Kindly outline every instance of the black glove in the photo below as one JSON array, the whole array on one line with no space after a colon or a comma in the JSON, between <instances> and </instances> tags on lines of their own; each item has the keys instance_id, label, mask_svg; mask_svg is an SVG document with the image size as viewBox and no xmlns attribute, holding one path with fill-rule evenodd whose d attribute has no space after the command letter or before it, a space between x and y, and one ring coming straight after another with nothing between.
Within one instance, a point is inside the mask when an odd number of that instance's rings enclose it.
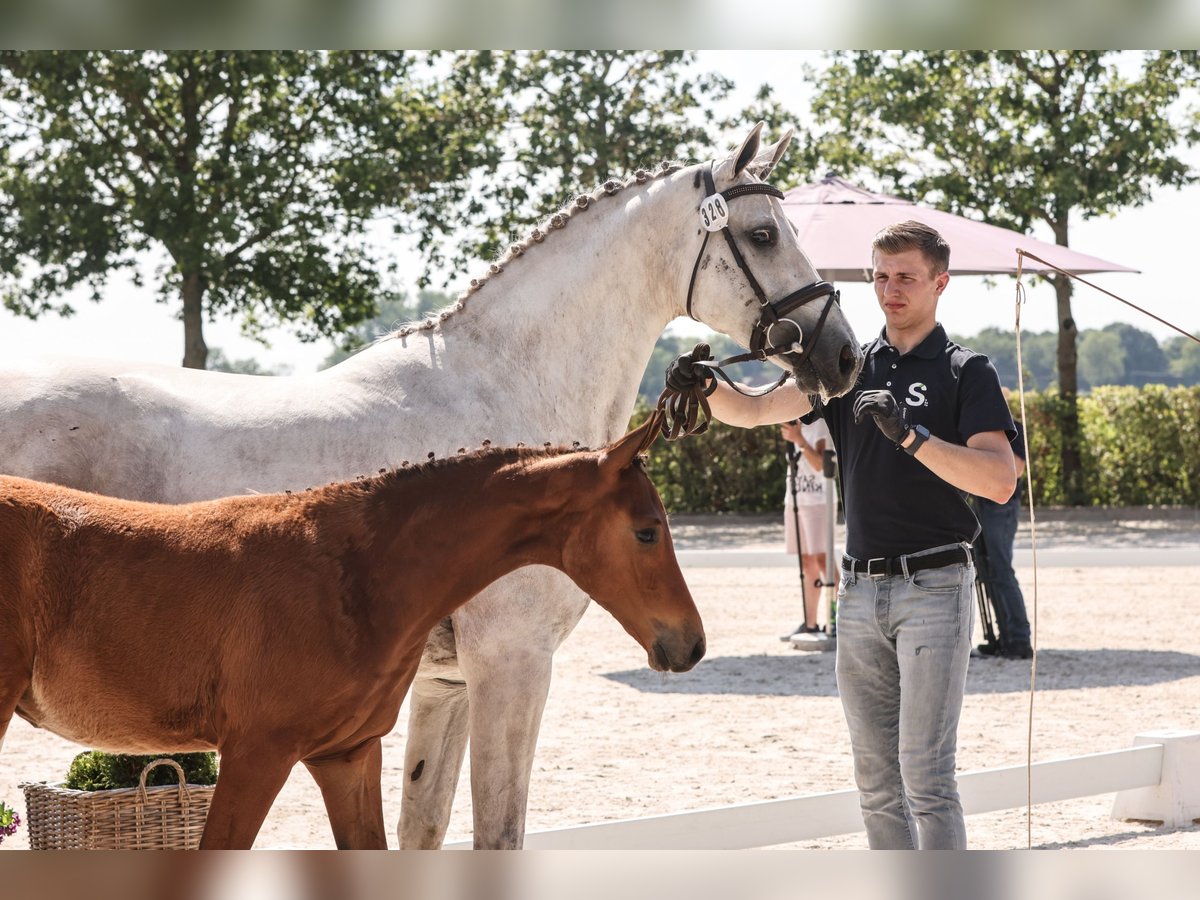
<instances>
[{"instance_id":1,"label":"black glove","mask_svg":"<svg viewBox=\"0 0 1200 900\"><path fill-rule=\"evenodd\" d=\"M867 415L873 417L877 426L886 437L898 444L905 438L911 428L907 409L898 404L891 392L886 390L862 391L855 401L853 410L855 424L860 424Z\"/></svg>"},{"instance_id":2,"label":"black glove","mask_svg":"<svg viewBox=\"0 0 1200 900\"><path fill-rule=\"evenodd\" d=\"M695 364L700 360L710 360L711 356L709 345L705 343L697 343L691 353L681 355L666 368L665 379L666 388L678 394L685 394L697 385L701 386L705 395L711 394L716 386L716 377L711 367Z\"/></svg>"}]
</instances>

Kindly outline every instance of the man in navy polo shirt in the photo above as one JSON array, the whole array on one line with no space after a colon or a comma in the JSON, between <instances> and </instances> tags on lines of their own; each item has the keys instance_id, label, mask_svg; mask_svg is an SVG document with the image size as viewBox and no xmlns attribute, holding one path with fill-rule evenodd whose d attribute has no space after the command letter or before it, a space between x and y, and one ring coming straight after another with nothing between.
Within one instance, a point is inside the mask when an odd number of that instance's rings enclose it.
<instances>
[{"instance_id":1,"label":"man in navy polo shirt","mask_svg":"<svg viewBox=\"0 0 1200 900\"><path fill-rule=\"evenodd\" d=\"M987 358L950 342L936 318L937 303L949 280L949 248L937 231L913 220L883 229L873 241L874 287L886 323L879 337L865 347L865 363L855 387L841 397L825 400L804 395L793 381L767 395L748 397L719 382L709 399L714 417L743 428L820 415L828 423L838 456L848 535L838 596L837 682L851 738L855 772L869 844L872 848L965 848L967 836L955 776L956 734L965 685L974 618L974 571L970 548L979 526L964 497L964 492L1003 502L1014 492L1015 472L1009 441L1014 426L995 371ZM668 379L676 385L709 380L712 374L683 357L670 368Z\"/></svg>"}]
</instances>

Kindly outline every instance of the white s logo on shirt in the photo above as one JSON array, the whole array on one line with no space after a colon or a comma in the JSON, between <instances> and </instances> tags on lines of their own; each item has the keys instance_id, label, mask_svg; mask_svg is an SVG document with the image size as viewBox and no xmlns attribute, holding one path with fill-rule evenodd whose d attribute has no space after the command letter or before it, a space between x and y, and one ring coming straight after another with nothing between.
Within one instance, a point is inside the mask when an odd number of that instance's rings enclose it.
<instances>
[{"instance_id":1,"label":"white s logo on shirt","mask_svg":"<svg viewBox=\"0 0 1200 900\"><path fill-rule=\"evenodd\" d=\"M926 406L927 402L925 393L928 389L924 383L915 383L909 386L908 392L909 396L904 399L909 406L916 407Z\"/></svg>"}]
</instances>

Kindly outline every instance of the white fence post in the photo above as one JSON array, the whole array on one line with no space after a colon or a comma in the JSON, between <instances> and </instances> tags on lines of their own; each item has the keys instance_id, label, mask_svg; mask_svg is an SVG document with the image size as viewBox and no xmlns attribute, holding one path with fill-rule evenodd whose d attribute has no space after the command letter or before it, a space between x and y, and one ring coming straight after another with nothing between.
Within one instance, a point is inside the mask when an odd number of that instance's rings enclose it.
<instances>
[{"instance_id":1,"label":"white fence post","mask_svg":"<svg viewBox=\"0 0 1200 900\"><path fill-rule=\"evenodd\" d=\"M1187 826L1200 819L1200 732L1167 730L1141 733L1135 737L1134 745L1160 744L1163 748L1162 774L1159 785L1125 790L1116 794L1111 815L1114 819L1126 820L1159 821L1170 827Z\"/></svg>"}]
</instances>

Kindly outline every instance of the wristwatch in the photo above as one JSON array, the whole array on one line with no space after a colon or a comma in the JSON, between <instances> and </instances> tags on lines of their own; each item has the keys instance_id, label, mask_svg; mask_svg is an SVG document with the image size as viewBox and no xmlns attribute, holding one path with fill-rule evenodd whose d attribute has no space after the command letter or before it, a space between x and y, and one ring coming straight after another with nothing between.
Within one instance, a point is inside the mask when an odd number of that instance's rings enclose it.
<instances>
[{"instance_id":1,"label":"wristwatch","mask_svg":"<svg viewBox=\"0 0 1200 900\"><path fill-rule=\"evenodd\" d=\"M923 425L916 425L911 430L915 437L909 445L902 447L910 456L915 456L917 450L930 438L930 431Z\"/></svg>"}]
</instances>

